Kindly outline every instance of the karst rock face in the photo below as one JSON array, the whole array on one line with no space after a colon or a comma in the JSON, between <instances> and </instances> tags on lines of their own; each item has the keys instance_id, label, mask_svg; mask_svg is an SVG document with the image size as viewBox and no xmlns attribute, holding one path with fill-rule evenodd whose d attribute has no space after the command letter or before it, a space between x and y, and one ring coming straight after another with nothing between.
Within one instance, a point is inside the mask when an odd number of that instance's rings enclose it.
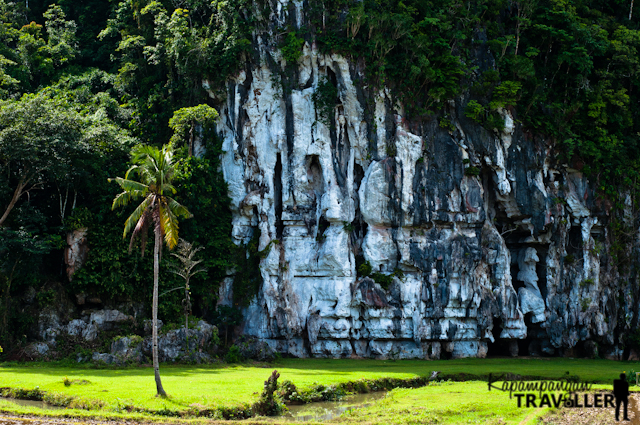
<instances>
[{"instance_id":1,"label":"karst rock face","mask_svg":"<svg viewBox=\"0 0 640 425\"><path fill-rule=\"evenodd\" d=\"M559 161L553 142L525 133L509 110L500 110L506 124L503 132L490 131L464 116L469 93L440 105L450 125L441 125L439 118L410 120L390 88L367 88L361 63L336 54L324 54L308 39L297 64L286 64L277 45L256 33L254 43L256 60L230 82L217 127L224 144L222 167L232 201L234 241L246 244L259 229L259 249L269 253L259 263L263 281L258 294L244 311L243 331L260 339L278 351L301 357L455 358L494 355L573 355L596 342L605 356L620 356L623 337L633 319L637 300L631 283L621 278L611 253L610 207L596 195L593 184L581 172ZM326 80L337 88L336 106L323 118L312 96ZM299 1L288 7L282 0L280 12L271 18L280 25L304 19ZM356 267L366 261L374 274L394 275L386 290ZM221 286L222 303L231 302L232 276ZM479 48L478 65L486 68L493 64Z\"/></svg>"}]
</instances>

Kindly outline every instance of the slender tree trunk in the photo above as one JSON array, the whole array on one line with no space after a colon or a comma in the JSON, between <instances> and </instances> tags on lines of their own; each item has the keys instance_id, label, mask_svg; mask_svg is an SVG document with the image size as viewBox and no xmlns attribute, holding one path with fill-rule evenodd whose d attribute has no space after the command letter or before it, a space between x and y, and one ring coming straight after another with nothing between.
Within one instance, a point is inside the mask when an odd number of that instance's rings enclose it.
<instances>
[{"instance_id":1,"label":"slender tree trunk","mask_svg":"<svg viewBox=\"0 0 640 425\"><path fill-rule=\"evenodd\" d=\"M30 178L24 175L20 180L8 205L5 210L4 214L0 218L0 226L2 226L4 222L7 218L9 214L14 207L20 197L25 193L25 189L29 182Z\"/></svg>"},{"instance_id":2,"label":"slender tree trunk","mask_svg":"<svg viewBox=\"0 0 640 425\"><path fill-rule=\"evenodd\" d=\"M152 350L153 364L157 391L157 395L165 397L166 393L162 385L159 371L158 348L158 331L157 324L158 302L159 276L159 269L160 251L162 242L162 238L159 231L155 231L154 262L154 281L152 307Z\"/></svg>"},{"instance_id":3,"label":"slender tree trunk","mask_svg":"<svg viewBox=\"0 0 640 425\"><path fill-rule=\"evenodd\" d=\"M188 276L187 278L185 288L185 306L184 304L185 311L185 334L186 348L185 350L188 354L189 350L189 339L188 332L189 328L188 324L189 304L190 300L189 299L189 287Z\"/></svg>"}]
</instances>

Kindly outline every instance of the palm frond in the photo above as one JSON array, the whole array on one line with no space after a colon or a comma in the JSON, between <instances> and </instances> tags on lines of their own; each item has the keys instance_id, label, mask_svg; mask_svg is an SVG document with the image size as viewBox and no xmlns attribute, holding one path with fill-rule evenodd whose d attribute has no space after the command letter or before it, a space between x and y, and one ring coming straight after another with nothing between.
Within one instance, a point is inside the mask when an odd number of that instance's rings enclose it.
<instances>
[{"instance_id":1,"label":"palm frond","mask_svg":"<svg viewBox=\"0 0 640 425\"><path fill-rule=\"evenodd\" d=\"M144 210L142 215L138 221L132 233L130 241L129 250L129 254L132 250L134 241L138 237L140 238L141 246L141 257L144 257L144 255L148 238L148 230L151 223L152 219L150 208Z\"/></svg>"},{"instance_id":2,"label":"palm frond","mask_svg":"<svg viewBox=\"0 0 640 425\"><path fill-rule=\"evenodd\" d=\"M186 280L188 276L185 272L185 270L183 269L178 265L174 263L169 263L169 271L181 277Z\"/></svg>"},{"instance_id":3,"label":"palm frond","mask_svg":"<svg viewBox=\"0 0 640 425\"><path fill-rule=\"evenodd\" d=\"M208 269L205 267L203 267L198 269L194 271L191 271L190 269L191 276L193 276L199 273L206 273Z\"/></svg>"},{"instance_id":4,"label":"palm frond","mask_svg":"<svg viewBox=\"0 0 640 425\"><path fill-rule=\"evenodd\" d=\"M195 270L193 270L196 266L202 262L204 260L200 260L190 263L189 268L188 266L188 271L190 274L192 276L199 273L208 271L207 270L206 266Z\"/></svg>"},{"instance_id":5,"label":"palm frond","mask_svg":"<svg viewBox=\"0 0 640 425\"><path fill-rule=\"evenodd\" d=\"M179 229L177 217L167 203L167 199L165 198L159 203L160 222L166 245L171 250L178 244L178 231Z\"/></svg>"},{"instance_id":6,"label":"palm frond","mask_svg":"<svg viewBox=\"0 0 640 425\"><path fill-rule=\"evenodd\" d=\"M167 183L164 183L160 188L160 190L158 191L164 195L168 194L170 191L172 194L176 194L177 192L176 188L171 184Z\"/></svg>"},{"instance_id":7,"label":"palm frond","mask_svg":"<svg viewBox=\"0 0 640 425\"><path fill-rule=\"evenodd\" d=\"M137 165L133 165L126 171L124 179L130 179L130 177L137 174L138 170L140 167Z\"/></svg>"},{"instance_id":8,"label":"palm frond","mask_svg":"<svg viewBox=\"0 0 640 425\"><path fill-rule=\"evenodd\" d=\"M140 165L144 163L150 158L156 157L159 151L157 147L142 144L138 144L132 148L131 152L132 162L136 164Z\"/></svg>"},{"instance_id":9,"label":"palm frond","mask_svg":"<svg viewBox=\"0 0 640 425\"><path fill-rule=\"evenodd\" d=\"M186 219L193 217L193 215L188 211L186 207L179 203L169 196L164 197L167 201L167 203L172 212L177 216Z\"/></svg>"},{"instance_id":10,"label":"palm frond","mask_svg":"<svg viewBox=\"0 0 640 425\"><path fill-rule=\"evenodd\" d=\"M117 177L114 179L109 179L109 181L115 181L123 190L123 192L117 195L112 204L112 210L129 204L133 200L146 196L148 189L147 185L134 181Z\"/></svg>"},{"instance_id":11,"label":"palm frond","mask_svg":"<svg viewBox=\"0 0 640 425\"><path fill-rule=\"evenodd\" d=\"M117 177L114 179L123 190L128 192L135 193L137 192L142 193L149 190L148 185L142 183L137 181L124 178Z\"/></svg>"},{"instance_id":12,"label":"palm frond","mask_svg":"<svg viewBox=\"0 0 640 425\"><path fill-rule=\"evenodd\" d=\"M130 193L125 191L117 195L112 204L112 210L114 210L118 207L128 205L131 199L131 195Z\"/></svg>"},{"instance_id":13,"label":"palm frond","mask_svg":"<svg viewBox=\"0 0 640 425\"><path fill-rule=\"evenodd\" d=\"M123 240L129 232L136 226L138 222L146 210L150 207L153 200L155 196L151 195L146 197L141 203L127 219L125 222L125 225L123 235Z\"/></svg>"},{"instance_id":14,"label":"palm frond","mask_svg":"<svg viewBox=\"0 0 640 425\"><path fill-rule=\"evenodd\" d=\"M205 247L194 247L192 243L180 238L177 247L177 252L170 254L177 258L180 264L172 263L170 265L171 272L180 276L187 281L196 274L205 272L208 270L204 267L202 267L195 269L203 260L194 260L194 256Z\"/></svg>"}]
</instances>

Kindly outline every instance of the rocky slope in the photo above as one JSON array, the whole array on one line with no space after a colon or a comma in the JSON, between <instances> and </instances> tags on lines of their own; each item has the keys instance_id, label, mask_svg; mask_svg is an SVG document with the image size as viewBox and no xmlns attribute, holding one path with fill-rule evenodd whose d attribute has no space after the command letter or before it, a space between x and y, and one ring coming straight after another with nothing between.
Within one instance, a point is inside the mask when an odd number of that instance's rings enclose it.
<instances>
[{"instance_id":1,"label":"rocky slope","mask_svg":"<svg viewBox=\"0 0 640 425\"><path fill-rule=\"evenodd\" d=\"M245 312L244 332L264 340L276 350L297 356L439 358L497 355L595 355L620 356L623 336L635 319L636 291L631 279L620 279L616 260L612 256L611 209L580 170L559 162L552 142L525 133L510 110L500 110L506 124L503 132L489 131L463 115L468 95L442 105L442 114L451 124L442 126L439 119L409 120L390 89L373 90L365 85L362 65L336 54L322 54L310 38L305 42L302 55L295 66L287 65L278 48L263 35L254 34L255 60L229 84L217 129L224 142L223 171L232 197L234 241L242 245L260 230L259 249L269 251L259 264L263 285ZM338 98L330 116L322 118L312 96L326 80L337 88ZM271 15L275 25L303 24L302 2L279 1L279 13ZM392 276L392 282L386 289L367 276L367 265L375 273ZM480 46L477 54L479 68L492 67L491 55ZM231 303L233 276L221 287L222 303ZM633 229L633 217L625 215L622 222Z\"/></svg>"}]
</instances>

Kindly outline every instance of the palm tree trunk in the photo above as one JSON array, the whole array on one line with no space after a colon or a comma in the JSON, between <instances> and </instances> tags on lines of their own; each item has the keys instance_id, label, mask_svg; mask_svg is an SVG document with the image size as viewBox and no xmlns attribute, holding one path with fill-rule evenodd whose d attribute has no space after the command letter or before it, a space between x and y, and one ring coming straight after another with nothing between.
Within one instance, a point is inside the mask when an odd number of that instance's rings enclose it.
<instances>
[{"instance_id":1,"label":"palm tree trunk","mask_svg":"<svg viewBox=\"0 0 640 425\"><path fill-rule=\"evenodd\" d=\"M153 364L157 391L157 395L164 397L167 395L163 388L159 372L158 347L158 331L157 324L158 302L159 274L159 258L162 241L160 231L155 231L154 262L154 281L152 307L152 350Z\"/></svg>"},{"instance_id":2,"label":"palm tree trunk","mask_svg":"<svg viewBox=\"0 0 640 425\"><path fill-rule=\"evenodd\" d=\"M189 353L189 338L188 333L189 329L188 322L188 317L189 311L188 313L189 303L189 288L188 277L186 282L185 289L185 306L184 304L185 310L185 338L186 344L185 353Z\"/></svg>"}]
</instances>

